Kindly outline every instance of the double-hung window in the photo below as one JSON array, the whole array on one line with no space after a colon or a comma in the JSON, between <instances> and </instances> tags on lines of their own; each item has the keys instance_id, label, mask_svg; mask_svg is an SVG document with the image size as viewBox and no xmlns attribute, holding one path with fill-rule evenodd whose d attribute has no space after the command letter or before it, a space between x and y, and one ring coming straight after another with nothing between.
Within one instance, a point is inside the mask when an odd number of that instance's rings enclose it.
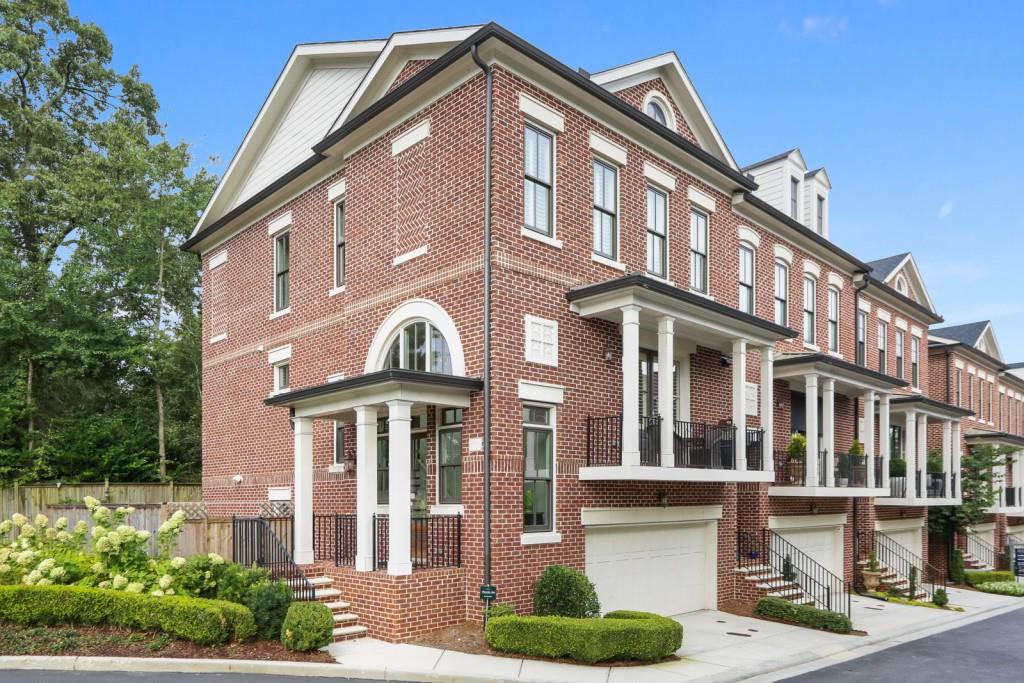
<instances>
[{"instance_id":1,"label":"double-hung window","mask_svg":"<svg viewBox=\"0 0 1024 683\"><path fill-rule=\"evenodd\" d=\"M524 224L526 228L546 236L552 236L553 149L553 137L527 124L525 128L524 151Z\"/></svg>"},{"instance_id":2,"label":"double-hung window","mask_svg":"<svg viewBox=\"0 0 1024 683\"><path fill-rule=\"evenodd\" d=\"M690 285L692 290L703 293L708 293L708 215L698 210L691 210L691 272Z\"/></svg>"},{"instance_id":3,"label":"double-hung window","mask_svg":"<svg viewBox=\"0 0 1024 683\"><path fill-rule=\"evenodd\" d=\"M617 258L617 168L598 160L594 160L593 169L594 173L593 246L594 252L600 256L613 260Z\"/></svg>"},{"instance_id":4,"label":"double-hung window","mask_svg":"<svg viewBox=\"0 0 1024 683\"><path fill-rule=\"evenodd\" d=\"M818 195L816 205L816 230L819 234L823 234L824 220L824 209L825 201L824 197Z\"/></svg>"},{"instance_id":5,"label":"double-hung window","mask_svg":"<svg viewBox=\"0 0 1024 683\"><path fill-rule=\"evenodd\" d=\"M866 366L866 344L867 322L867 314L863 311L857 311L856 322L856 364L863 367Z\"/></svg>"},{"instance_id":6,"label":"double-hung window","mask_svg":"<svg viewBox=\"0 0 1024 683\"><path fill-rule=\"evenodd\" d=\"M334 423L334 450L333 465L341 465L344 460L344 452L345 442L344 437L345 431L343 422L336 420Z\"/></svg>"},{"instance_id":7,"label":"double-hung window","mask_svg":"<svg viewBox=\"0 0 1024 683\"><path fill-rule=\"evenodd\" d=\"M840 293L838 289L831 287L828 290L828 347L830 352L838 353L839 349L839 323Z\"/></svg>"},{"instance_id":8,"label":"double-hung window","mask_svg":"<svg viewBox=\"0 0 1024 683\"><path fill-rule=\"evenodd\" d=\"M461 504L462 452L462 431L463 409L459 408L439 408L438 440L438 499L440 504Z\"/></svg>"},{"instance_id":9,"label":"double-hung window","mask_svg":"<svg viewBox=\"0 0 1024 683\"><path fill-rule=\"evenodd\" d=\"M919 356L920 352L920 338L916 336L912 336L911 347L911 382L913 388L920 388L920 360Z\"/></svg>"},{"instance_id":10,"label":"double-hung window","mask_svg":"<svg viewBox=\"0 0 1024 683\"><path fill-rule=\"evenodd\" d=\"M789 268L787 264L778 259L775 264L774 301L774 320L776 324L783 326L788 326L788 306L789 284Z\"/></svg>"},{"instance_id":11,"label":"double-hung window","mask_svg":"<svg viewBox=\"0 0 1024 683\"><path fill-rule=\"evenodd\" d=\"M667 194L648 186L647 191L647 272L663 279L667 274Z\"/></svg>"},{"instance_id":12,"label":"double-hung window","mask_svg":"<svg viewBox=\"0 0 1024 683\"><path fill-rule=\"evenodd\" d=\"M804 283L804 342L808 344L814 344L816 337L816 280L811 276L805 274Z\"/></svg>"},{"instance_id":13,"label":"double-hung window","mask_svg":"<svg viewBox=\"0 0 1024 683\"><path fill-rule=\"evenodd\" d=\"M754 311L755 254L754 249L746 244L741 244L739 248L739 309L744 312L753 315Z\"/></svg>"},{"instance_id":14,"label":"double-hung window","mask_svg":"<svg viewBox=\"0 0 1024 683\"><path fill-rule=\"evenodd\" d=\"M790 214L793 219L797 219L798 215L798 205L799 181L796 177L792 177L791 180L790 209Z\"/></svg>"},{"instance_id":15,"label":"double-hung window","mask_svg":"<svg viewBox=\"0 0 1024 683\"><path fill-rule=\"evenodd\" d=\"M877 330L878 334L878 338L877 342L878 348L878 352L879 372L884 374L887 373L887 344L888 324L883 321L879 321Z\"/></svg>"},{"instance_id":16,"label":"double-hung window","mask_svg":"<svg viewBox=\"0 0 1024 683\"><path fill-rule=\"evenodd\" d=\"M901 380L905 378L904 356L905 334L903 330L897 329L895 333L895 348L896 370L896 377Z\"/></svg>"},{"instance_id":17,"label":"double-hung window","mask_svg":"<svg viewBox=\"0 0 1024 683\"><path fill-rule=\"evenodd\" d=\"M282 362L274 365L274 393L284 392L289 390L290 386L290 366L289 362Z\"/></svg>"},{"instance_id":18,"label":"double-hung window","mask_svg":"<svg viewBox=\"0 0 1024 683\"><path fill-rule=\"evenodd\" d=\"M973 413L975 410L975 385L973 377L968 377L968 407ZM980 416L976 416L980 421Z\"/></svg>"},{"instance_id":19,"label":"double-hung window","mask_svg":"<svg viewBox=\"0 0 1024 683\"><path fill-rule=\"evenodd\" d=\"M345 205L343 200L337 202L334 207L334 257L335 261L334 278L334 287L339 288L343 286L345 282Z\"/></svg>"},{"instance_id":20,"label":"double-hung window","mask_svg":"<svg viewBox=\"0 0 1024 683\"><path fill-rule=\"evenodd\" d=\"M525 532L552 531L554 454L554 408L549 406L523 405L524 470L523 523Z\"/></svg>"},{"instance_id":21,"label":"double-hung window","mask_svg":"<svg viewBox=\"0 0 1024 683\"><path fill-rule=\"evenodd\" d=\"M289 308L290 304L290 247L289 232L284 232L275 237L275 312L279 312Z\"/></svg>"},{"instance_id":22,"label":"double-hung window","mask_svg":"<svg viewBox=\"0 0 1024 683\"><path fill-rule=\"evenodd\" d=\"M957 368L956 373L956 407L962 407L962 388L963 372L961 368Z\"/></svg>"}]
</instances>

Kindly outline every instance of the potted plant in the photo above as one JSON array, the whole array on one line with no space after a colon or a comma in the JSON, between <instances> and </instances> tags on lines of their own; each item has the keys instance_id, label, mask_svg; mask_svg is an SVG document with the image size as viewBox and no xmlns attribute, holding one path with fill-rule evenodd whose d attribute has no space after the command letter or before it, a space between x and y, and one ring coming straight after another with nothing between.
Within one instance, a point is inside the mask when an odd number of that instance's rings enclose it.
<instances>
[{"instance_id":1,"label":"potted plant","mask_svg":"<svg viewBox=\"0 0 1024 683\"><path fill-rule=\"evenodd\" d=\"M846 472L847 484L840 484L843 486L848 485L851 476L855 481L855 485L862 486L866 486L866 463L864 455L865 451L863 443L854 437L848 453Z\"/></svg>"},{"instance_id":2,"label":"potted plant","mask_svg":"<svg viewBox=\"0 0 1024 683\"><path fill-rule=\"evenodd\" d=\"M797 485L803 485L804 481L805 465L807 443L805 435L794 433L791 438L786 450L787 458L787 472L790 484Z\"/></svg>"},{"instance_id":3,"label":"potted plant","mask_svg":"<svg viewBox=\"0 0 1024 683\"><path fill-rule=\"evenodd\" d=\"M870 552L866 568L862 570L862 575L865 589L870 592L876 592L880 584L881 573L879 563L875 552Z\"/></svg>"}]
</instances>

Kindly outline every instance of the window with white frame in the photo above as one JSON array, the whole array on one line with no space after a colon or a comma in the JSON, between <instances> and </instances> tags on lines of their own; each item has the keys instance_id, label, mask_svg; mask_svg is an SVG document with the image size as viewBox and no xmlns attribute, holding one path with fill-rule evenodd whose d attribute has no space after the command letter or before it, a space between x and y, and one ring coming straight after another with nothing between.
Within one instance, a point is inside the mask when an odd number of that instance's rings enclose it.
<instances>
[{"instance_id":1,"label":"window with white frame","mask_svg":"<svg viewBox=\"0 0 1024 683\"><path fill-rule=\"evenodd\" d=\"M462 432L463 408L438 408L438 503L443 504L461 504L462 450Z\"/></svg>"},{"instance_id":2,"label":"window with white frame","mask_svg":"<svg viewBox=\"0 0 1024 683\"><path fill-rule=\"evenodd\" d=\"M792 177L791 180L790 209L790 214L793 219L797 219L798 215L798 205L799 185L799 181L796 177Z\"/></svg>"},{"instance_id":3,"label":"window with white frame","mask_svg":"<svg viewBox=\"0 0 1024 683\"><path fill-rule=\"evenodd\" d=\"M439 330L429 323L421 320L409 323L398 332L392 342L385 360L385 369L400 369L426 371L443 374L452 374L452 364L450 350L447 342Z\"/></svg>"},{"instance_id":4,"label":"window with white frame","mask_svg":"<svg viewBox=\"0 0 1024 683\"><path fill-rule=\"evenodd\" d=\"M814 344L816 337L816 281L814 277L809 275L805 275L804 280L804 342L808 344Z\"/></svg>"},{"instance_id":5,"label":"window with white frame","mask_svg":"<svg viewBox=\"0 0 1024 683\"><path fill-rule=\"evenodd\" d=\"M968 379L968 405L969 409L973 412L975 411L975 385L973 377L969 376Z\"/></svg>"},{"instance_id":6,"label":"window with white frame","mask_svg":"<svg viewBox=\"0 0 1024 683\"><path fill-rule=\"evenodd\" d=\"M739 309L744 312L753 315L755 310L755 297L754 293L755 273L755 252L753 247L745 243L741 243L739 249Z\"/></svg>"},{"instance_id":7,"label":"window with white frame","mask_svg":"<svg viewBox=\"0 0 1024 683\"><path fill-rule=\"evenodd\" d=\"M338 465L342 464L344 460L344 423L340 421L334 420L334 439L333 460L333 464Z\"/></svg>"},{"instance_id":8,"label":"window with white frame","mask_svg":"<svg viewBox=\"0 0 1024 683\"><path fill-rule=\"evenodd\" d=\"M783 260L776 260L775 265L774 300L774 322L779 325L784 326L788 325L789 272L789 267Z\"/></svg>"},{"instance_id":9,"label":"window with white frame","mask_svg":"<svg viewBox=\"0 0 1024 683\"><path fill-rule=\"evenodd\" d=\"M649 116L662 125L667 125L668 120L662 105L655 99L651 99L647 104L645 112Z\"/></svg>"},{"instance_id":10,"label":"window with white frame","mask_svg":"<svg viewBox=\"0 0 1024 683\"><path fill-rule=\"evenodd\" d=\"M823 234L824 224L824 214L825 198L818 194L816 205L816 230L819 234Z\"/></svg>"},{"instance_id":11,"label":"window with white frame","mask_svg":"<svg viewBox=\"0 0 1024 683\"><path fill-rule=\"evenodd\" d=\"M956 407L962 407L963 370L957 367L956 374Z\"/></svg>"},{"instance_id":12,"label":"window with white frame","mask_svg":"<svg viewBox=\"0 0 1024 683\"><path fill-rule=\"evenodd\" d=\"M838 353L839 349L839 321L840 299L840 293L838 289L831 286L828 290L828 334L829 352Z\"/></svg>"},{"instance_id":13,"label":"window with white frame","mask_svg":"<svg viewBox=\"0 0 1024 683\"><path fill-rule=\"evenodd\" d=\"M552 237L553 187L553 136L526 123L524 139L524 224L526 228L546 236Z\"/></svg>"},{"instance_id":14,"label":"window with white frame","mask_svg":"<svg viewBox=\"0 0 1024 683\"><path fill-rule=\"evenodd\" d=\"M524 404L523 409L524 485L523 504L523 532L544 532L553 530L554 447L554 407L530 404Z\"/></svg>"},{"instance_id":15,"label":"window with white frame","mask_svg":"<svg viewBox=\"0 0 1024 683\"><path fill-rule=\"evenodd\" d=\"M524 317L525 325L525 356L527 361L535 363L553 366L558 366L558 323L554 321L528 315Z\"/></svg>"},{"instance_id":16,"label":"window with white frame","mask_svg":"<svg viewBox=\"0 0 1024 683\"><path fill-rule=\"evenodd\" d=\"M334 204L334 258L335 262L334 275L334 287L337 288L344 286L345 280L345 204L343 199Z\"/></svg>"},{"instance_id":17,"label":"window with white frame","mask_svg":"<svg viewBox=\"0 0 1024 683\"><path fill-rule=\"evenodd\" d=\"M667 274L667 196L664 192L648 186L647 191L647 272L663 279Z\"/></svg>"},{"instance_id":18,"label":"window with white frame","mask_svg":"<svg viewBox=\"0 0 1024 683\"><path fill-rule=\"evenodd\" d=\"M286 231L275 236L274 250L275 258L275 288L274 309L276 313L289 308L290 304L290 241L289 232Z\"/></svg>"},{"instance_id":19,"label":"window with white frame","mask_svg":"<svg viewBox=\"0 0 1024 683\"><path fill-rule=\"evenodd\" d=\"M855 341L856 345L856 364L863 367L866 366L866 344L867 322L867 313L858 309L856 317L856 337Z\"/></svg>"},{"instance_id":20,"label":"window with white frame","mask_svg":"<svg viewBox=\"0 0 1024 683\"><path fill-rule=\"evenodd\" d=\"M995 409L995 386L994 382L989 382L989 387L988 420L990 423L994 423L993 413Z\"/></svg>"},{"instance_id":21,"label":"window with white frame","mask_svg":"<svg viewBox=\"0 0 1024 683\"><path fill-rule=\"evenodd\" d=\"M887 343L888 325L886 322L879 320L877 330L878 337L877 341L878 353L879 371L883 373L887 373Z\"/></svg>"},{"instance_id":22,"label":"window with white frame","mask_svg":"<svg viewBox=\"0 0 1024 683\"><path fill-rule=\"evenodd\" d=\"M273 389L274 393L278 393L286 391L290 388L290 361L283 361L273 365L274 381L274 385Z\"/></svg>"},{"instance_id":23,"label":"window with white frame","mask_svg":"<svg viewBox=\"0 0 1024 683\"><path fill-rule=\"evenodd\" d=\"M911 349L911 382L913 388L920 388L920 338L912 334Z\"/></svg>"},{"instance_id":24,"label":"window with white frame","mask_svg":"<svg viewBox=\"0 0 1024 683\"><path fill-rule=\"evenodd\" d=\"M691 212L691 270L690 285L693 290L703 293L708 293L708 215L693 208Z\"/></svg>"},{"instance_id":25,"label":"window with white frame","mask_svg":"<svg viewBox=\"0 0 1024 683\"><path fill-rule=\"evenodd\" d=\"M593 234L594 240L593 249L596 254L613 260L617 258L617 169L611 165L595 159L593 163L594 181Z\"/></svg>"},{"instance_id":26,"label":"window with white frame","mask_svg":"<svg viewBox=\"0 0 1024 683\"><path fill-rule=\"evenodd\" d=\"M896 377L901 380L905 378L904 354L905 334L903 330L897 329L895 333L895 348L896 370Z\"/></svg>"}]
</instances>

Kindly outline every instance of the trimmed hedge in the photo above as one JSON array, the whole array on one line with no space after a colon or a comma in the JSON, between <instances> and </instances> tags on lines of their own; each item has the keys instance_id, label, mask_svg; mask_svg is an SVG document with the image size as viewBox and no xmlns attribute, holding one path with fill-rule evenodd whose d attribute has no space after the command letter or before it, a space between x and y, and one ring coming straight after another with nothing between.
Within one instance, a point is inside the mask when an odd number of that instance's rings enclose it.
<instances>
[{"instance_id":1,"label":"trimmed hedge","mask_svg":"<svg viewBox=\"0 0 1024 683\"><path fill-rule=\"evenodd\" d=\"M295 602L289 607L283 623L281 634L281 640L286 649L297 651L308 651L321 648L329 644L333 636L334 622L332 612L325 604L318 602Z\"/></svg>"},{"instance_id":2,"label":"trimmed hedge","mask_svg":"<svg viewBox=\"0 0 1024 683\"><path fill-rule=\"evenodd\" d=\"M1015 576L1013 572L1009 571L971 571L969 570L964 572L965 583L974 586L985 583L1007 582L1011 582L1015 581Z\"/></svg>"},{"instance_id":3,"label":"trimmed hedge","mask_svg":"<svg viewBox=\"0 0 1024 683\"><path fill-rule=\"evenodd\" d=\"M777 597L765 597L758 601L755 608L755 612L760 615L804 625L814 628L839 633L849 633L852 629L852 622L847 615L820 609L807 605L799 605Z\"/></svg>"},{"instance_id":4,"label":"trimmed hedge","mask_svg":"<svg viewBox=\"0 0 1024 683\"><path fill-rule=\"evenodd\" d=\"M244 606L224 601L178 596L156 596L112 590L62 585L40 586L0 585L0 621L37 625L74 624L107 625L139 630L158 631L202 645L222 643L232 638L239 640L250 638L255 634L255 623L251 611Z\"/></svg>"},{"instance_id":5,"label":"trimmed hedge","mask_svg":"<svg viewBox=\"0 0 1024 683\"><path fill-rule=\"evenodd\" d=\"M979 591L996 594L1019 597L1024 597L1024 584L1013 581L1000 581L994 582L981 583L975 586Z\"/></svg>"},{"instance_id":6,"label":"trimmed hedge","mask_svg":"<svg viewBox=\"0 0 1024 683\"><path fill-rule=\"evenodd\" d=\"M594 663L612 660L658 661L672 654L681 647L683 632L682 625L671 619L650 613L629 611L617 611L606 614L604 618L577 618L554 616L508 616L494 617L488 621L485 632L488 643L498 651L550 658L568 658L587 663Z\"/></svg>"},{"instance_id":7,"label":"trimmed hedge","mask_svg":"<svg viewBox=\"0 0 1024 683\"><path fill-rule=\"evenodd\" d=\"M600 613L600 606L595 587L584 573L563 565L552 565L547 567L533 587L533 613L538 616L558 616L576 618L598 617Z\"/></svg>"}]
</instances>

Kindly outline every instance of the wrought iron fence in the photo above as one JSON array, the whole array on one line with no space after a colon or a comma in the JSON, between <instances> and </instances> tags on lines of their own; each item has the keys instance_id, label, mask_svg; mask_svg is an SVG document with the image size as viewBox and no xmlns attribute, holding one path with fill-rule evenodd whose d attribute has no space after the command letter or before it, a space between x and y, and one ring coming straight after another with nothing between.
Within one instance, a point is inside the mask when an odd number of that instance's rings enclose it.
<instances>
[{"instance_id":1,"label":"wrought iron fence","mask_svg":"<svg viewBox=\"0 0 1024 683\"><path fill-rule=\"evenodd\" d=\"M232 516L232 557L233 561L244 566L257 566L267 569L272 577L285 581L290 585L296 600L314 600L314 589L300 568L293 562L291 520L270 520L262 518L242 518ZM282 530L285 536L280 536L276 530Z\"/></svg>"},{"instance_id":2,"label":"wrought iron fence","mask_svg":"<svg viewBox=\"0 0 1024 683\"><path fill-rule=\"evenodd\" d=\"M965 534L966 538L966 549L967 553L988 567L995 569L999 569L997 558L999 558L993 546L976 534L969 532Z\"/></svg>"},{"instance_id":3,"label":"wrought iron fence","mask_svg":"<svg viewBox=\"0 0 1024 683\"><path fill-rule=\"evenodd\" d=\"M462 515L413 515L410 521L410 553L413 569L429 569L461 566L462 545L461 540ZM373 526L373 567L383 569L387 567L389 556L389 517L385 515L374 515Z\"/></svg>"},{"instance_id":4,"label":"wrought iron fence","mask_svg":"<svg viewBox=\"0 0 1024 683\"><path fill-rule=\"evenodd\" d=\"M661 418L641 416L639 420L639 434L640 464L647 466L660 466L660 442Z\"/></svg>"},{"instance_id":5,"label":"wrought iron fence","mask_svg":"<svg viewBox=\"0 0 1024 683\"><path fill-rule=\"evenodd\" d=\"M711 469L735 469L736 465L733 448L737 429L731 425L721 426L695 422L676 421L674 428L674 458L676 467Z\"/></svg>"},{"instance_id":6,"label":"wrought iron fence","mask_svg":"<svg viewBox=\"0 0 1024 683\"><path fill-rule=\"evenodd\" d=\"M617 466L622 464L622 415L617 415L603 417L587 416L587 466Z\"/></svg>"},{"instance_id":7,"label":"wrought iron fence","mask_svg":"<svg viewBox=\"0 0 1024 683\"><path fill-rule=\"evenodd\" d=\"M867 486L867 461L865 455L845 454L836 454L834 466L835 487L843 487L862 488Z\"/></svg>"},{"instance_id":8,"label":"wrought iron fence","mask_svg":"<svg viewBox=\"0 0 1024 683\"><path fill-rule=\"evenodd\" d=\"M314 559L318 561L333 561L335 566L354 566L356 551L356 516L352 514L327 514L323 515L314 515Z\"/></svg>"},{"instance_id":9,"label":"wrought iron fence","mask_svg":"<svg viewBox=\"0 0 1024 683\"><path fill-rule=\"evenodd\" d=\"M758 471L763 470L764 458L764 430L760 428L746 428L746 454L747 470Z\"/></svg>"},{"instance_id":10,"label":"wrought iron fence","mask_svg":"<svg viewBox=\"0 0 1024 683\"><path fill-rule=\"evenodd\" d=\"M797 455L786 452L776 452L775 457L775 484L783 486L807 486L807 477L806 456L802 454ZM817 453L818 473L818 486L825 486L826 482L827 462L827 451L822 450Z\"/></svg>"},{"instance_id":11,"label":"wrought iron fence","mask_svg":"<svg viewBox=\"0 0 1024 683\"><path fill-rule=\"evenodd\" d=\"M806 596L812 599L817 608L848 615L852 613L849 586L844 580L813 559L773 530L764 528L761 555L766 558L767 562L783 579L799 586Z\"/></svg>"}]
</instances>

